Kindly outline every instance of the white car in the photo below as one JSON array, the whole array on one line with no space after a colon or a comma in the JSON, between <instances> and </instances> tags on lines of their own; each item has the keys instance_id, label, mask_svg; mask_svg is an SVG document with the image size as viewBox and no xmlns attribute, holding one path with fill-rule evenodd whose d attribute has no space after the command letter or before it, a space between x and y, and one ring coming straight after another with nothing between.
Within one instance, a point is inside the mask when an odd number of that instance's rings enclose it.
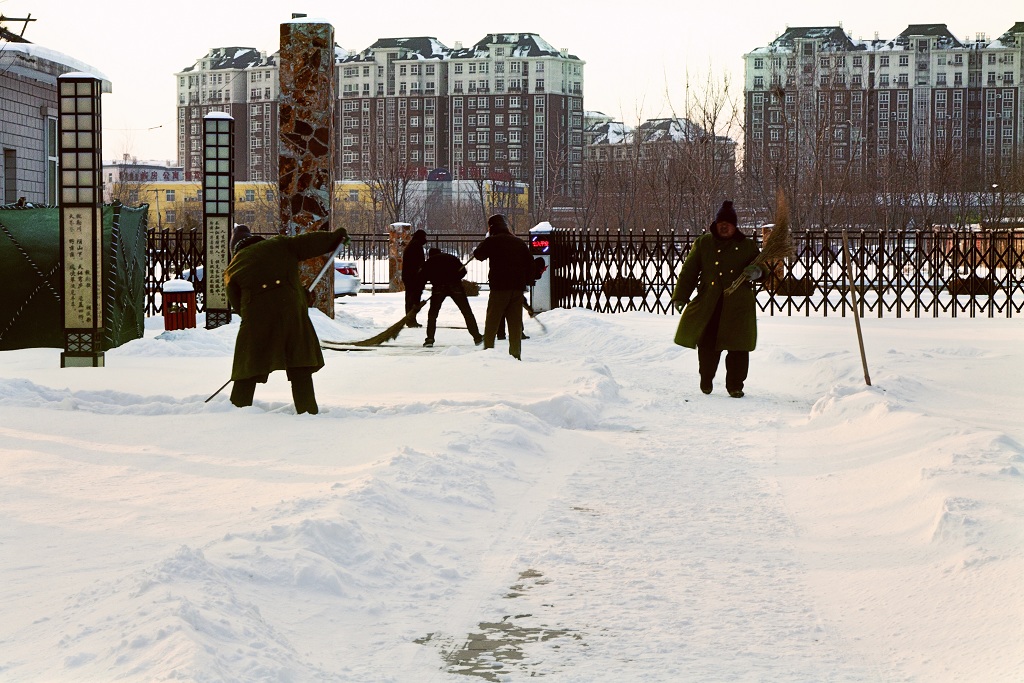
<instances>
[{"instance_id":1,"label":"white car","mask_svg":"<svg viewBox=\"0 0 1024 683\"><path fill-rule=\"evenodd\" d=\"M357 263L353 261L345 261L335 257L335 263L334 296L356 296L362 284L359 275Z\"/></svg>"}]
</instances>

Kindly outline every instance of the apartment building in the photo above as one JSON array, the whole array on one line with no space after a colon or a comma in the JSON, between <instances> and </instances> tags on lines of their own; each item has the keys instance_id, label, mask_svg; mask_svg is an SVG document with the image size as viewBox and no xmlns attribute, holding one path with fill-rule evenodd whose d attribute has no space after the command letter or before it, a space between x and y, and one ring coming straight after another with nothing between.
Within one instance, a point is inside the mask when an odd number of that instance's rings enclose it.
<instances>
[{"instance_id":1,"label":"apartment building","mask_svg":"<svg viewBox=\"0 0 1024 683\"><path fill-rule=\"evenodd\" d=\"M941 156L959 158L966 181L977 190L1010 173L1024 158L1024 116L1021 105L1024 86L1024 22L1017 22L995 40L978 33L973 39L955 37L944 24L913 24L893 39L854 39L838 26L788 28L772 42L745 55L745 118L744 165L755 176L784 165L812 159L869 172L891 158L908 159L927 165Z\"/></svg>"},{"instance_id":2,"label":"apartment building","mask_svg":"<svg viewBox=\"0 0 1024 683\"><path fill-rule=\"evenodd\" d=\"M251 47L224 47L212 49L192 65L175 74L177 85L177 129L178 165L183 167L186 180L200 180L203 175L203 117L214 112L223 112L233 116L235 129L235 147L234 151L236 178L240 181L276 180L278 159L278 78L277 57Z\"/></svg>"},{"instance_id":3,"label":"apartment building","mask_svg":"<svg viewBox=\"0 0 1024 683\"><path fill-rule=\"evenodd\" d=\"M556 49L534 33L491 33L470 47L448 47L431 37L384 38L356 54L337 48L335 69L338 82L336 177L350 181L399 173L421 179L487 179L528 183L533 189L532 196L550 193L573 196L580 191L583 157L583 61L563 49ZM276 179L278 78L276 57L248 48L216 48L178 76L179 160L189 178L201 176L201 120L209 111L224 111L236 118L236 167L240 180Z\"/></svg>"}]
</instances>

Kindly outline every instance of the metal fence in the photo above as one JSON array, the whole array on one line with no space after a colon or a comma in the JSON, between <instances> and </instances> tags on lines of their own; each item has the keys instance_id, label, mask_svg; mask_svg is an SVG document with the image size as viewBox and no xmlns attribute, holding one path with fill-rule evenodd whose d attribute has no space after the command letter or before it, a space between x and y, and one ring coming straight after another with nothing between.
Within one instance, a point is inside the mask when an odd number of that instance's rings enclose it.
<instances>
[{"instance_id":1,"label":"metal fence","mask_svg":"<svg viewBox=\"0 0 1024 683\"><path fill-rule=\"evenodd\" d=\"M149 234L147 253L148 257L146 277L146 316L162 314L162 285L166 281L195 273L197 268L204 265L204 248L202 231L170 230L151 230ZM390 247L388 235L352 235L350 244L339 254L339 259L356 262L362 281L362 292L387 291L391 280ZM449 234L428 236L427 247L435 247L457 256L464 262L468 261L473 250L485 237L480 234ZM487 266L485 262L474 261L467 263L468 279L479 284L487 281ZM203 282L197 282L197 309L204 311ZM254 233L266 238L275 237L277 233Z\"/></svg>"},{"instance_id":2,"label":"metal fence","mask_svg":"<svg viewBox=\"0 0 1024 683\"><path fill-rule=\"evenodd\" d=\"M880 317L1007 316L1020 315L1024 304L1024 231L975 232L937 231L908 232L858 231L847 235L859 315ZM556 230L552 237L552 294L554 307L582 307L601 312L631 311L672 312L671 296L681 265L697 236L685 235L588 233ZM852 300L841 231L809 231L794 235L797 256L780 264L758 289L757 300L760 310L771 315L850 315Z\"/></svg>"},{"instance_id":3,"label":"metal fence","mask_svg":"<svg viewBox=\"0 0 1024 683\"><path fill-rule=\"evenodd\" d=\"M955 231L894 232L857 230L848 236L859 314L878 317L1019 316L1024 308L1024 231L959 232ZM644 311L672 314L671 296L681 265L697 236L635 233L591 233L557 230L551 235L552 293L554 307L582 307L601 312ZM770 315L850 315L852 302L841 231L810 231L794 235L797 255L782 264L760 285L756 301L761 311ZM203 249L201 231L150 231L147 274L147 316L161 313L159 290L163 282L202 265ZM390 280L389 238L383 235L355 235L339 257L357 263L365 292L386 291ZM471 252L485 236L477 234L429 235L427 247L437 247L467 263L469 281L486 283L487 263L470 260ZM202 288L196 299L202 311Z\"/></svg>"}]
</instances>

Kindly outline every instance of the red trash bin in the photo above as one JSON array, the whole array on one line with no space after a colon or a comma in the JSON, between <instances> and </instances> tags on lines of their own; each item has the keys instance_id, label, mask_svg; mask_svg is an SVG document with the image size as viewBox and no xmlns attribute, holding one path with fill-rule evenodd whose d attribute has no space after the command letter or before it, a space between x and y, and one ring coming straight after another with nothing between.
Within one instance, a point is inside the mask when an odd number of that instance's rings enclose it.
<instances>
[{"instance_id":1,"label":"red trash bin","mask_svg":"<svg viewBox=\"0 0 1024 683\"><path fill-rule=\"evenodd\" d=\"M174 330L196 328L196 295L193 283L180 279L166 281L162 287L163 296L162 300L165 330Z\"/></svg>"}]
</instances>

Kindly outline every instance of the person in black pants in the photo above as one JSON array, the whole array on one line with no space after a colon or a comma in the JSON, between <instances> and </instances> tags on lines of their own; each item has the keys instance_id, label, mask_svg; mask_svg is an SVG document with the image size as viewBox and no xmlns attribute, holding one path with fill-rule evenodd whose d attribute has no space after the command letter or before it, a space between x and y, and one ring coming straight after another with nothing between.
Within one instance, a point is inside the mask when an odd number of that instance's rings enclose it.
<instances>
[{"instance_id":1,"label":"person in black pants","mask_svg":"<svg viewBox=\"0 0 1024 683\"><path fill-rule=\"evenodd\" d=\"M402 272L402 278L405 288L405 313L411 315L406 325L411 328L423 327L416 319L416 311L422 297L426 282L422 275L421 270L425 263L424 248L428 236L424 230L420 229L414 232L410 242L403 251Z\"/></svg>"},{"instance_id":2,"label":"person in black pants","mask_svg":"<svg viewBox=\"0 0 1024 683\"><path fill-rule=\"evenodd\" d=\"M523 326L524 289L530 283L533 269L533 258L527 245L512 233L506 217L502 214L494 214L488 218L489 235L474 251L474 257L479 260L489 260L488 282L490 286L484 332L484 348L493 348L500 321L504 320L507 328L510 355L521 360L521 337Z\"/></svg>"},{"instance_id":3,"label":"person in black pants","mask_svg":"<svg viewBox=\"0 0 1024 683\"><path fill-rule=\"evenodd\" d=\"M456 256L442 252L439 248L430 248L429 256L422 270L424 281L432 283L426 336L423 346L433 347L438 313L445 299L449 297L455 302L463 315L469 332L473 338L475 344L481 344L484 339L480 332L461 281L468 271Z\"/></svg>"},{"instance_id":4,"label":"person in black pants","mask_svg":"<svg viewBox=\"0 0 1024 683\"><path fill-rule=\"evenodd\" d=\"M235 345L231 377L233 384L230 400L237 407L252 406L256 384L266 383L271 372L284 369L291 384L296 413L318 414L312 375L325 365L317 335L309 316L308 290L301 281L299 267L301 261L332 252L348 238L345 230L307 232L293 236L277 236L267 239L252 234L247 226L238 225L230 241L232 257L224 272L224 281L231 307L241 318Z\"/></svg>"}]
</instances>

